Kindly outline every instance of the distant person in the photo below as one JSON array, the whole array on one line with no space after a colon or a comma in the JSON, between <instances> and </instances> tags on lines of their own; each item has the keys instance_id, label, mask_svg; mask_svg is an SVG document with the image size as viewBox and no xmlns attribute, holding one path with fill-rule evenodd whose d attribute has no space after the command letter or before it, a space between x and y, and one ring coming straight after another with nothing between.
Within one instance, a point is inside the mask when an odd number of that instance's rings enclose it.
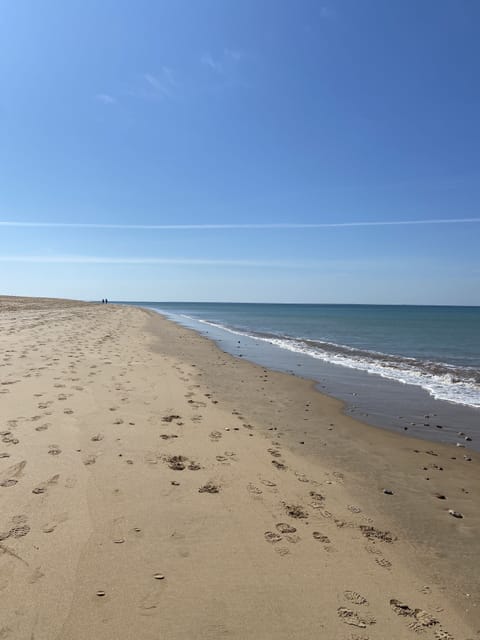
<instances>
[{"instance_id":1,"label":"distant person","mask_svg":"<svg viewBox=\"0 0 480 640\"><path fill-rule=\"evenodd\" d=\"M108 304L108 299L105 298L105 304Z\"/></svg>"},{"instance_id":2,"label":"distant person","mask_svg":"<svg viewBox=\"0 0 480 640\"><path fill-rule=\"evenodd\" d=\"M102 300L101 301L103 305L105 303L105 301L102 297Z\"/></svg>"}]
</instances>

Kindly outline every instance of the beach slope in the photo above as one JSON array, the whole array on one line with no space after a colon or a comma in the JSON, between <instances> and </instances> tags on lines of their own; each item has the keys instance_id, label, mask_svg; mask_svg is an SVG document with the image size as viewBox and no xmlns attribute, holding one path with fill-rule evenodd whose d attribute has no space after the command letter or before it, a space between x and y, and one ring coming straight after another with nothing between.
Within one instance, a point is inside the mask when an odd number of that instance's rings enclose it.
<instances>
[{"instance_id":1,"label":"beach slope","mask_svg":"<svg viewBox=\"0 0 480 640\"><path fill-rule=\"evenodd\" d=\"M316 392L307 381L267 370L222 353L213 343L148 311L132 307L37 299L0 298L0 422L0 638L20 640L124 640L245 638L278 639L344 638L348 640L425 637L438 640L473 638L480 623L477 611L479 542L478 455L467 463L450 447L409 439L358 423L343 415L341 404ZM449 509L461 512L463 519L450 515Z\"/></svg>"}]
</instances>

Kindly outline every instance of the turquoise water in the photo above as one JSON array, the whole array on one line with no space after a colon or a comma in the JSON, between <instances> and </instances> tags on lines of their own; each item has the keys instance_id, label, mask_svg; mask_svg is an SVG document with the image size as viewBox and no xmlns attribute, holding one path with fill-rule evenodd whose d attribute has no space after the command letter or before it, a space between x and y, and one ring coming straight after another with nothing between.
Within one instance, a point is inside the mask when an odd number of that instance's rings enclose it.
<instances>
[{"instance_id":1,"label":"turquoise water","mask_svg":"<svg viewBox=\"0 0 480 640\"><path fill-rule=\"evenodd\" d=\"M306 305L207 303L133 302L163 312L173 319L189 319L241 336L248 336L277 347L352 369L356 369L401 382L420 386L436 398L473 407L480 407L480 307L383 306L369 305Z\"/></svg>"}]
</instances>

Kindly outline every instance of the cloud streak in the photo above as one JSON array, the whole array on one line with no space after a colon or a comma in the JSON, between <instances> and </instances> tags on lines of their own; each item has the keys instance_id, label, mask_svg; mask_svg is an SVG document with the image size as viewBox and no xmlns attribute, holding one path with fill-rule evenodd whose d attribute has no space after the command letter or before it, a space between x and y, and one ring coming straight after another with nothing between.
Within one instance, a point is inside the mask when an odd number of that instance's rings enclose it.
<instances>
[{"instance_id":1,"label":"cloud streak","mask_svg":"<svg viewBox=\"0 0 480 640\"><path fill-rule=\"evenodd\" d=\"M173 70L164 66L161 70L159 74L145 73L143 77L149 88L157 95L161 97L171 99L174 97L175 85Z\"/></svg>"},{"instance_id":2,"label":"cloud streak","mask_svg":"<svg viewBox=\"0 0 480 640\"><path fill-rule=\"evenodd\" d=\"M204 52L200 59L201 64L217 74L222 74L226 71L228 67L233 68L231 67L241 62L247 55L242 50L236 49L225 48L219 57L214 57L210 52Z\"/></svg>"},{"instance_id":3,"label":"cloud streak","mask_svg":"<svg viewBox=\"0 0 480 640\"><path fill-rule=\"evenodd\" d=\"M96 99L104 104L108 104L107 105L116 103L116 99L112 96L108 94L102 93L101 94L97 94L95 97Z\"/></svg>"},{"instance_id":4,"label":"cloud streak","mask_svg":"<svg viewBox=\"0 0 480 640\"><path fill-rule=\"evenodd\" d=\"M315 262L306 262L274 260L258 260L250 259L246 260L226 259L192 258L179 257L175 258L165 257L127 257L68 255L9 255L0 257L0 263L82 264L106 264L129 265L200 266L210 266L268 268L312 268L325 266L325 263Z\"/></svg>"},{"instance_id":5,"label":"cloud streak","mask_svg":"<svg viewBox=\"0 0 480 640\"><path fill-rule=\"evenodd\" d=\"M223 65L221 61L214 59L210 53L203 53L200 60L202 65L203 65L220 74L223 70Z\"/></svg>"},{"instance_id":6,"label":"cloud streak","mask_svg":"<svg viewBox=\"0 0 480 640\"><path fill-rule=\"evenodd\" d=\"M98 229L139 230L265 230L314 229L365 227L377 227L423 225L463 224L480 223L480 218L453 218L443 219L438 219L366 221L312 223L241 223L219 224L214 223L194 224L134 224L112 223L68 222L16 221L0 220L0 227L9 228L45 228Z\"/></svg>"}]
</instances>

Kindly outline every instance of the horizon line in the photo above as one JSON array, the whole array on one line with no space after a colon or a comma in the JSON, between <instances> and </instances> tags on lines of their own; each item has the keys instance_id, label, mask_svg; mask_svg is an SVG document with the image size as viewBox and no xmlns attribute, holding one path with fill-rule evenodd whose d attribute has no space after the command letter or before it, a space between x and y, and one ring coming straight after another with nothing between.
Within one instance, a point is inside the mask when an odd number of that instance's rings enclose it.
<instances>
[{"instance_id":1,"label":"horizon line","mask_svg":"<svg viewBox=\"0 0 480 640\"><path fill-rule=\"evenodd\" d=\"M427 307L454 307L479 308L480 304L444 304L438 303L434 304L406 303L353 303L343 302L339 303L327 302L260 302L238 301L219 301L197 300L108 300L112 304L129 304L134 305L140 303L167 304L236 304L244 305L246 304L255 305L283 305L338 306L404 306Z\"/></svg>"},{"instance_id":2,"label":"horizon line","mask_svg":"<svg viewBox=\"0 0 480 640\"><path fill-rule=\"evenodd\" d=\"M0 220L0 227L21 228L70 228L103 229L144 230L253 230L264 230L334 228L417 225L446 224L480 223L480 218L453 218L443 219L402 220L333 222L317 223L239 223L223 224L219 223L191 224L132 224L110 223L72 222L3 221Z\"/></svg>"}]
</instances>

